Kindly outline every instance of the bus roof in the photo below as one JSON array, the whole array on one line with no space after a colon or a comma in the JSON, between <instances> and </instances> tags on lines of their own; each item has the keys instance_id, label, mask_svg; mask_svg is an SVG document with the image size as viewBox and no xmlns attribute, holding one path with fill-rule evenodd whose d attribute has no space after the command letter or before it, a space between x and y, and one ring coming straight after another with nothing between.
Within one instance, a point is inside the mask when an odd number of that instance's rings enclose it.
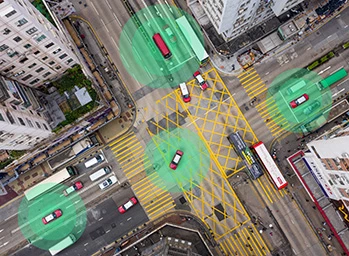
<instances>
[{"instance_id":1,"label":"bus roof","mask_svg":"<svg viewBox=\"0 0 349 256\"><path fill-rule=\"evenodd\" d=\"M185 16L179 17L181 18L176 19L176 21L182 33L190 45L195 55L200 62L203 62L208 59L209 56L204 48L202 43L199 39L197 35Z\"/></svg>"},{"instance_id":2,"label":"bus roof","mask_svg":"<svg viewBox=\"0 0 349 256\"><path fill-rule=\"evenodd\" d=\"M24 192L26 199L29 201L48 191L57 185L70 178L72 175L71 176L66 168L41 181L40 183L29 189Z\"/></svg>"}]
</instances>

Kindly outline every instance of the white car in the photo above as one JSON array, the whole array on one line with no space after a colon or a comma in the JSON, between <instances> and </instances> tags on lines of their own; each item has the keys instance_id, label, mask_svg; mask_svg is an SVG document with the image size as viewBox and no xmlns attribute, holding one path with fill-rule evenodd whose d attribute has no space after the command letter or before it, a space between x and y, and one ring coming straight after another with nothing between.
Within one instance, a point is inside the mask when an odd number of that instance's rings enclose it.
<instances>
[{"instance_id":1,"label":"white car","mask_svg":"<svg viewBox=\"0 0 349 256\"><path fill-rule=\"evenodd\" d=\"M118 181L116 177L117 176L110 176L109 178L105 180L101 183L99 185L100 189L103 190L107 188L116 183L118 183Z\"/></svg>"}]
</instances>

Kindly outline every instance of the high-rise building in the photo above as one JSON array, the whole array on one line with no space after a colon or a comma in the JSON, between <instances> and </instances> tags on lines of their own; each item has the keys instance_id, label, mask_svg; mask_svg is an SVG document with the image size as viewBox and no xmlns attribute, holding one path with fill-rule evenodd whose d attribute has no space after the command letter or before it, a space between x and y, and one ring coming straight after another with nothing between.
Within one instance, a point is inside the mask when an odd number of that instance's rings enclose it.
<instances>
[{"instance_id":1,"label":"high-rise building","mask_svg":"<svg viewBox=\"0 0 349 256\"><path fill-rule=\"evenodd\" d=\"M304 157L313 175L327 196L332 199L337 200L342 200L346 205L349 210L349 134L349 127L338 126L334 129L321 136L322 137L307 144L310 152L305 153Z\"/></svg>"},{"instance_id":2,"label":"high-rise building","mask_svg":"<svg viewBox=\"0 0 349 256\"><path fill-rule=\"evenodd\" d=\"M8 81L0 77L0 149L11 150L24 150L29 149L46 138L52 135L51 129L43 113L38 112L34 109L38 106L35 98L30 89L20 85L14 81Z\"/></svg>"},{"instance_id":3,"label":"high-rise building","mask_svg":"<svg viewBox=\"0 0 349 256\"><path fill-rule=\"evenodd\" d=\"M31 87L38 88L46 82L55 78L78 62L76 57L71 49L67 46L69 43L64 35L44 16L27 0L0 0L0 73L4 76Z\"/></svg>"},{"instance_id":4,"label":"high-rise building","mask_svg":"<svg viewBox=\"0 0 349 256\"><path fill-rule=\"evenodd\" d=\"M209 19L219 34L221 34L225 40L230 40L237 37L253 27L276 15L277 16L285 12L303 1L304 0L267 0L263 1L259 0L199 0L200 3Z\"/></svg>"}]
</instances>

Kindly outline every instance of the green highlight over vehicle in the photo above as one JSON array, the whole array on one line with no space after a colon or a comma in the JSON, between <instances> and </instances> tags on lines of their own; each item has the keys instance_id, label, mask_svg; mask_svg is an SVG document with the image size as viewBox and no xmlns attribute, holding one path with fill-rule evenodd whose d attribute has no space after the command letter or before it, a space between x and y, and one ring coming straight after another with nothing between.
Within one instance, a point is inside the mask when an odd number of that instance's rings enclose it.
<instances>
[{"instance_id":1,"label":"green highlight over vehicle","mask_svg":"<svg viewBox=\"0 0 349 256\"><path fill-rule=\"evenodd\" d=\"M268 90L267 97L267 102L276 102L268 105L268 110L270 118L268 121L272 121L282 128L291 132L298 133L304 133L304 126L308 124L309 132L316 130L323 124L323 120L326 120L329 114L329 111L324 111L331 108L332 102L331 90L319 90L318 85L324 79L316 73L305 69L292 69L284 72L275 78Z\"/></svg>"},{"instance_id":2,"label":"green highlight over vehicle","mask_svg":"<svg viewBox=\"0 0 349 256\"><path fill-rule=\"evenodd\" d=\"M122 62L126 69L132 77L142 84L155 88L165 88L177 86L181 83L191 79L192 75L199 67L208 62L208 56L205 50L203 36L199 26L193 17L182 10L170 5L157 4L143 8L130 18L123 28L119 42L119 49Z\"/></svg>"},{"instance_id":3,"label":"green highlight over vehicle","mask_svg":"<svg viewBox=\"0 0 349 256\"><path fill-rule=\"evenodd\" d=\"M318 88L319 90L323 90L329 87L335 83L341 80L347 76L348 75L347 71L343 68L340 69L324 79L317 83Z\"/></svg>"}]
</instances>

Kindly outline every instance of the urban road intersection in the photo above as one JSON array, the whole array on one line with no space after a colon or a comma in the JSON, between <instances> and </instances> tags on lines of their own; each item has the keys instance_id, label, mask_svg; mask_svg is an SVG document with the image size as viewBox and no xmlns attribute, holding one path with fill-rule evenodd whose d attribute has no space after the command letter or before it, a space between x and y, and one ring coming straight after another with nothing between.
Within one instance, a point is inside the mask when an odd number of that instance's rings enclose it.
<instances>
[{"instance_id":1,"label":"urban road intersection","mask_svg":"<svg viewBox=\"0 0 349 256\"><path fill-rule=\"evenodd\" d=\"M204 69L203 78L208 81L209 87L206 91L201 91L195 80L190 80L187 84L192 100L188 103L183 102L179 89L172 90L168 88L154 90L142 96L137 100L138 116L133 130L107 145L107 150L111 150L115 161L126 177L147 216L151 220L155 220L165 213L176 209L175 199L183 196L194 214L205 223L220 246L221 250L227 255L268 255L274 248L267 233L260 234L245 207L248 203L239 199L231 185L231 179L242 172L246 172L246 167L228 142L227 137L230 133L238 131L248 145L258 142L258 138L234 98L217 71L208 64ZM172 193L166 186L162 176L157 172L152 160L146 153L146 146L160 133L169 134L177 129L187 129L196 134L205 146L209 156L209 165L198 166L197 169L206 168L205 172L199 173L199 180L189 177L184 186L182 181L175 185L180 189ZM259 197L260 203L271 210L294 250L305 255L321 255L325 253L316 236L307 225L307 221L292 200L287 190L277 191L267 176L263 175L260 179L250 182L251 192ZM272 99L265 96L269 87L253 68L237 76L242 86L238 95L244 95L248 102L256 97L262 99L255 106L264 126L263 130L270 134L270 138L284 134L288 124L284 116L278 114ZM105 36L106 31L97 30L97 34L102 40L115 63L130 87L131 93L135 93L143 87L140 83L134 81L123 68L116 41L117 37ZM105 17L120 24L119 19L112 10L115 8L106 1L96 7L90 2L95 11L90 11L92 23L95 27L96 14L102 13L106 16L98 19L98 26L111 23L103 21ZM125 227L122 233L127 233L129 227ZM125 13L121 13L126 23ZM173 151L165 153L173 156ZM110 217L105 223L112 222Z\"/></svg>"}]
</instances>

